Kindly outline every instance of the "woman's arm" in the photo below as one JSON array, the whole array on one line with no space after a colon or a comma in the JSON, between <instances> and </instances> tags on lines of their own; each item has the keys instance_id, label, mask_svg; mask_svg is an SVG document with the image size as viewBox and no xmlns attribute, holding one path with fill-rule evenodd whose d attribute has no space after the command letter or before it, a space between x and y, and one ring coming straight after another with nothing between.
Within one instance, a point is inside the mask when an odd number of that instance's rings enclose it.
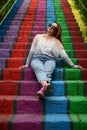
<instances>
[{"instance_id":1,"label":"woman's arm","mask_svg":"<svg viewBox=\"0 0 87 130\"><path fill-rule=\"evenodd\" d=\"M74 65L74 64L71 60L63 48L62 50L61 48L60 53L60 57L66 62L73 68L78 68L82 69L83 67L79 65Z\"/></svg>"},{"instance_id":2,"label":"woman's arm","mask_svg":"<svg viewBox=\"0 0 87 130\"><path fill-rule=\"evenodd\" d=\"M22 68L30 66L30 64L31 60L36 48L37 42L37 35L36 35L32 43L31 48L28 55L26 62L26 64L18 68Z\"/></svg>"}]
</instances>

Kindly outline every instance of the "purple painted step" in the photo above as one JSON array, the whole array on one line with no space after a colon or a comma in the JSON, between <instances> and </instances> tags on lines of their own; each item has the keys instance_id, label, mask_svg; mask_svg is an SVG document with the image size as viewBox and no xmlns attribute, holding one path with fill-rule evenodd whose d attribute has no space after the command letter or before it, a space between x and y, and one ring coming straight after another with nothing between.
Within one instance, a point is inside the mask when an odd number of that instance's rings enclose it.
<instances>
[{"instance_id":1,"label":"purple painted step","mask_svg":"<svg viewBox=\"0 0 87 130\"><path fill-rule=\"evenodd\" d=\"M19 25L15 25L14 27L14 25L10 25L9 29L12 30L16 30L14 31L19 30Z\"/></svg>"},{"instance_id":2,"label":"purple painted step","mask_svg":"<svg viewBox=\"0 0 87 130\"><path fill-rule=\"evenodd\" d=\"M0 58L6 58L10 57L10 50L8 49L0 49Z\"/></svg>"},{"instance_id":3,"label":"purple painted step","mask_svg":"<svg viewBox=\"0 0 87 130\"><path fill-rule=\"evenodd\" d=\"M12 130L42 130L42 115L38 114L18 114L14 116L14 120L12 122Z\"/></svg>"},{"instance_id":4,"label":"purple painted step","mask_svg":"<svg viewBox=\"0 0 87 130\"><path fill-rule=\"evenodd\" d=\"M18 96L16 100L16 113L19 114L26 114L24 113L29 114L27 113L38 114L36 113L41 114L42 114L42 109L41 104L42 106L42 101L40 100L39 99L37 96Z\"/></svg>"},{"instance_id":5,"label":"purple painted step","mask_svg":"<svg viewBox=\"0 0 87 130\"><path fill-rule=\"evenodd\" d=\"M25 68L24 71L24 80L30 80L28 81L36 80L36 77L32 69L30 68Z\"/></svg>"},{"instance_id":6,"label":"purple painted step","mask_svg":"<svg viewBox=\"0 0 87 130\"><path fill-rule=\"evenodd\" d=\"M12 42L2 42L4 43L0 43L0 49L13 49L14 45L14 43Z\"/></svg>"},{"instance_id":7,"label":"purple painted step","mask_svg":"<svg viewBox=\"0 0 87 130\"><path fill-rule=\"evenodd\" d=\"M36 95L37 91L41 88L40 84L36 81L20 81L20 95Z\"/></svg>"},{"instance_id":8,"label":"purple painted step","mask_svg":"<svg viewBox=\"0 0 87 130\"><path fill-rule=\"evenodd\" d=\"M0 68L5 68L6 66L6 59L0 58Z\"/></svg>"},{"instance_id":9,"label":"purple painted step","mask_svg":"<svg viewBox=\"0 0 87 130\"><path fill-rule=\"evenodd\" d=\"M9 30L8 32L7 30L7 36L16 36L17 38L18 34L18 31Z\"/></svg>"},{"instance_id":10,"label":"purple painted step","mask_svg":"<svg viewBox=\"0 0 87 130\"><path fill-rule=\"evenodd\" d=\"M12 36L5 36L3 39L4 42L11 42L9 41L14 42L16 41L17 33L15 36L15 34Z\"/></svg>"},{"instance_id":11,"label":"purple painted step","mask_svg":"<svg viewBox=\"0 0 87 130\"><path fill-rule=\"evenodd\" d=\"M20 25L20 21L15 20L15 21L12 22L12 25Z\"/></svg>"}]
</instances>

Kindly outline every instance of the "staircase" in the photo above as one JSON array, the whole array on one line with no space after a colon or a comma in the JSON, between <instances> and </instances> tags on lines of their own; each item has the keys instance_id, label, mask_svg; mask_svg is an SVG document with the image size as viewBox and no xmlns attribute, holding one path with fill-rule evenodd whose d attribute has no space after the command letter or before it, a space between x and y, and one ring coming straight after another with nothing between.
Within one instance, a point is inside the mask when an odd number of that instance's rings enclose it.
<instances>
[{"instance_id":1,"label":"staircase","mask_svg":"<svg viewBox=\"0 0 87 130\"><path fill-rule=\"evenodd\" d=\"M14 6L11 12L5 20L3 24L0 28L0 87L0 130L59 130L86 130L87 128L87 69L87 54L86 45L83 41L78 25L75 20L67 0L18 0ZM39 83L38 83L31 67L23 69L17 68L25 63L26 59L33 39L36 34L44 32L48 26L49 22L50 23L54 21L57 21L61 25L62 29L62 38L64 47L67 53L71 59L74 63L82 65L84 68L83 70L70 68L60 57L56 63L56 68L53 74L52 87L52 91L49 96L46 97L45 101L41 101L36 94L40 87Z\"/></svg>"}]
</instances>

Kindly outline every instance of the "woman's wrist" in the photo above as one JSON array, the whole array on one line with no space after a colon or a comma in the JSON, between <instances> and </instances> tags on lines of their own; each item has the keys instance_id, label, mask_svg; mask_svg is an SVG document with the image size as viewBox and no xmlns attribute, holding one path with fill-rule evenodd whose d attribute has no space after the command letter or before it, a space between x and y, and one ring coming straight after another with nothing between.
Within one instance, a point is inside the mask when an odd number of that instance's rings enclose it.
<instances>
[{"instance_id":1,"label":"woman's wrist","mask_svg":"<svg viewBox=\"0 0 87 130\"><path fill-rule=\"evenodd\" d=\"M28 65L24 65L24 67L28 67Z\"/></svg>"},{"instance_id":2,"label":"woman's wrist","mask_svg":"<svg viewBox=\"0 0 87 130\"><path fill-rule=\"evenodd\" d=\"M76 68L83 69L83 67L79 65L72 65L72 68Z\"/></svg>"},{"instance_id":3,"label":"woman's wrist","mask_svg":"<svg viewBox=\"0 0 87 130\"><path fill-rule=\"evenodd\" d=\"M78 65L73 65L72 68L78 68Z\"/></svg>"}]
</instances>

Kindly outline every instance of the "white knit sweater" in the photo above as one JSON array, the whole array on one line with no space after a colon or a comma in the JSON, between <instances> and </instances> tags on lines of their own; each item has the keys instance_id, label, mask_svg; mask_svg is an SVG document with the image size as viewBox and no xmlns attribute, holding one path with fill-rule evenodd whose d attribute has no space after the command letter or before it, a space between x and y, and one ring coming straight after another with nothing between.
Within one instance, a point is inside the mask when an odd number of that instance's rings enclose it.
<instances>
[{"instance_id":1,"label":"white knit sweater","mask_svg":"<svg viewBox=\"0 0 87 130\"><path fill-rule=\"evenodd\" d=\"M59 56L72 67L74 67L74 65L70 58L69 57L66 53L62 45L59 40L55 39L57 38L52 37L48 38L44 36L46 35L41 34L37 34L39 35L36 35L34 39L29 53L27 58L26 65L28 65L29 66L33 55L41 54L45 54L55 59L56 60Z\"/></svg>"}]
</instances>

